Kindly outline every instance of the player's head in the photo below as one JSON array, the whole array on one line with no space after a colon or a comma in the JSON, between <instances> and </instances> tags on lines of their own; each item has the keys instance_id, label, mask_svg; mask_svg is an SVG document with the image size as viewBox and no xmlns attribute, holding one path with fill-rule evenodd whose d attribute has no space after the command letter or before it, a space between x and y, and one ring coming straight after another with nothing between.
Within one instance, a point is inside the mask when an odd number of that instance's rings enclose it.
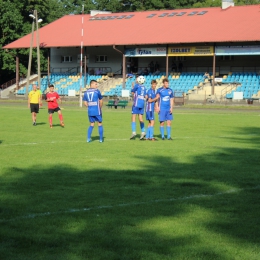
<instances>
[{"instance_id":1,"label":"player's head","mask_svg":"<svg viewBox=\"0 0 260 260\"><path fill-rule=\"evenodd\" d=\"M163 86L164 88L168 88L169 84L169 80L166 78L164 78L163 81Z\"/></svg>"},{"instance_id":2,"label":"player's head","mask_svg":"<svg viewBox=\"0 0 260 260\"><path fill-rule=\"evenodd\" d=\"M35 92L37 89L37 85L34 84L32 87L32 88Z\"/></svg>"},{"instance_id":3,"label":"player's head","mask_svg":"<svg viewBox=\"0 0 260 260\"><path fill-rule=\"evenodd\" d=\"M95 80L91 80L90 83L90 88L97 88L98 86L97 81Z\"/></svg>"},{"instance_id":4,"label":"player's head","mask_svg":"<svg viewBox=\"0 0 260 260\"><path fill-rule=\"evenodd\" d=\"M50 87L49 88L50 92L53 92L54 90L54 85L52 84L48 86Z\"/></svg>"},{"instance_id":5,"label":"player's head","mask_svg":"<svg viewBox=\"0 0 260 260\"><path fill-rule=\"evenodd\" d=\"M152 90L153 89L155 89L157 84L157 81L156 80L152 80L151 83Z\"/></svg>"}]
</instances>

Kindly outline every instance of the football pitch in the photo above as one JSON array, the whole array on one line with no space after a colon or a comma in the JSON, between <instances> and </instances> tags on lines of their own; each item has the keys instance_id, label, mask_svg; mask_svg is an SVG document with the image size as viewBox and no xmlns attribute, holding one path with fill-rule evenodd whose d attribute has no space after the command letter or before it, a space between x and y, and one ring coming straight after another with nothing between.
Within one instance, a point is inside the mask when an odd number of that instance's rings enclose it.
<instances>
[{"instance_id":1,"label":"football pitch","mask_svg":"<svg viewBox=\"0 0 260 260\"><path fill-rule=\"evenodd\" d=\"M99 143L97 125L92 132L93 142L86 144L86 132L89 125L86 110L75 105L62 104L65 128L60 127L57 112L53 117L53 129L49 128L46 103L37 116L37 126L32 126L31 116L26 104L7 104L0 104L0 259L29 260L60 260L161 260L218 259L222 260L237 259L260 260L260 254L260 118L259 107L254 110L244 109L209 109L175 108L172 129L172 141L160 140L159 131L159 124L156 118L155 135L158 142L134 140L129 140L131 133L131 111L129 107L125 109L103 109L104 143ZM137 134L141 132L137 123Z\"/></svg>"}]
</instances>

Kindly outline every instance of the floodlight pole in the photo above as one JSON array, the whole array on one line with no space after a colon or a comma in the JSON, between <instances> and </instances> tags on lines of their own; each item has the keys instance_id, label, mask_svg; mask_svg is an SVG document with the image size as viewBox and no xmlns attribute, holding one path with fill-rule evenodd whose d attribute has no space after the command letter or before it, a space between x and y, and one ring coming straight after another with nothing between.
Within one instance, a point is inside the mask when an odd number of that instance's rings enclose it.
<instances>
[{"instance_id":1,"label":"floodlight pole","mask_svg":"<svg viewBox=\"0 0 260 260\"><path fill-rule=\"evenodd\" d=\"M81 45L80 62L80 85L79 102L79 106L82 107L82 84L83 86L82 81L83 81L82 74L82 67L83 63L82 65L83 53L83 43L84 27L84 5L82 5L82 14L81 18L82 22L81 37Z\"/></svg>"},{"instance_id":2,"label":"floodlight pole","mask_svg":"<svg viewBox=\"0 0 260 260\"><path fill-rule=\"evenodd\" d=\"M169 65L169 61L168 50L167 52L168 48L168 44L166 48L166 75L167 79L169 75L169 70L168 69Z\"/></svg>"},{"instance_id":3,"label":"floodlight pole","mask_svg":"<svg viewBox=\"0 0 260 260\"><path fill-rule=\"evenodd\" d=\"M213 54L213 73L211 83L212 81L212 90L211 92L213 96L215 93L215 77L216 73L215 69L216 65L216 56L215 51L215 47L214 45Z\"/></svg>"},{"instance_id":4,"label":"floodlight pole","mask_svg":"<svg viewBox=\"0 0 260 260\"><path fill-rule=\"evenodd\" d=\"M38 87L41 88L41 78L40 63L40 56L39 41L39 32L38 28L39 30L38 25L40 21L41 23L41 20L38 20L38 15L37 10L35 10L35 14L36 26L36 31L37 47L37 61L38 65L37 63L38 67Z\"/></svg>"},{"instance_id":5,"label":"floodlight pole","mask_svg":"<svg viewBox=\"0 0 260 260\"><path fill-rule=\"evenodd\" d=\"M32 24L31 40L30 44L29 57L28 65L27 78L26 89L26 93L25 97L27 98L28 94L29 82L31 72L31 68L32 54L33 39L34 35L34 18ZM35 9L32 16L31 14L30 17L34 17L35 15Z\"/></svg>"}]
</instances>

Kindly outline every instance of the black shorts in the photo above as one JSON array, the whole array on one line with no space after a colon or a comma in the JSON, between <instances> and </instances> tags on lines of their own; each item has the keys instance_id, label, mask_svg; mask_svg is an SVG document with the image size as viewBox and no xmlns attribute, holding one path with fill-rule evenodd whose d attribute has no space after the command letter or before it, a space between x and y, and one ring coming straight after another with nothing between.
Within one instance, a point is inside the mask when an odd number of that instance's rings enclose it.
<instances>
[{"instance_id":1,"label":"black shorts","mask_svg":"<svg viewBox=\"0 0 260 260\"><path fill-rule=\"evenodd\" d=\"M31 103L30 102L30 107L31 113L35 112L33 113L39 113L39 104Z\"/></svg>"},{"instance_id":2,"label":"black shorts","mask_svg":"<svg viewBox=\"0 0 260 260\"><path fill-rule=\"evenodd\" d=\"M52 113L57 112L61 109L58 107L54 109L48 109L48 114L54 114Z\"/></svg>"}]
</instances>

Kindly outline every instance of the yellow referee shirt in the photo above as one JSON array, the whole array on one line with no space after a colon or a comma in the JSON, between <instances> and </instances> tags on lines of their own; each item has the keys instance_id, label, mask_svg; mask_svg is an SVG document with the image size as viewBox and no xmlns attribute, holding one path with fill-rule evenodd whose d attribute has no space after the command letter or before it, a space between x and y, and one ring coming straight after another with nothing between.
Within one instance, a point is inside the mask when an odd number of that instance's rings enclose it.
<instances>
[{"instance_id":1,"label":"yellow referee shirt","mask_svg":"<svg viewBox=\"0 0 260 260\"><path fill-rule=\"evenodd\" d=\"M35 104L39 104L40 99L40 95L41 95L39 91L35 91L33 90L29 92L29 97L30 103Z\"/></svg>"}]
</instances>

